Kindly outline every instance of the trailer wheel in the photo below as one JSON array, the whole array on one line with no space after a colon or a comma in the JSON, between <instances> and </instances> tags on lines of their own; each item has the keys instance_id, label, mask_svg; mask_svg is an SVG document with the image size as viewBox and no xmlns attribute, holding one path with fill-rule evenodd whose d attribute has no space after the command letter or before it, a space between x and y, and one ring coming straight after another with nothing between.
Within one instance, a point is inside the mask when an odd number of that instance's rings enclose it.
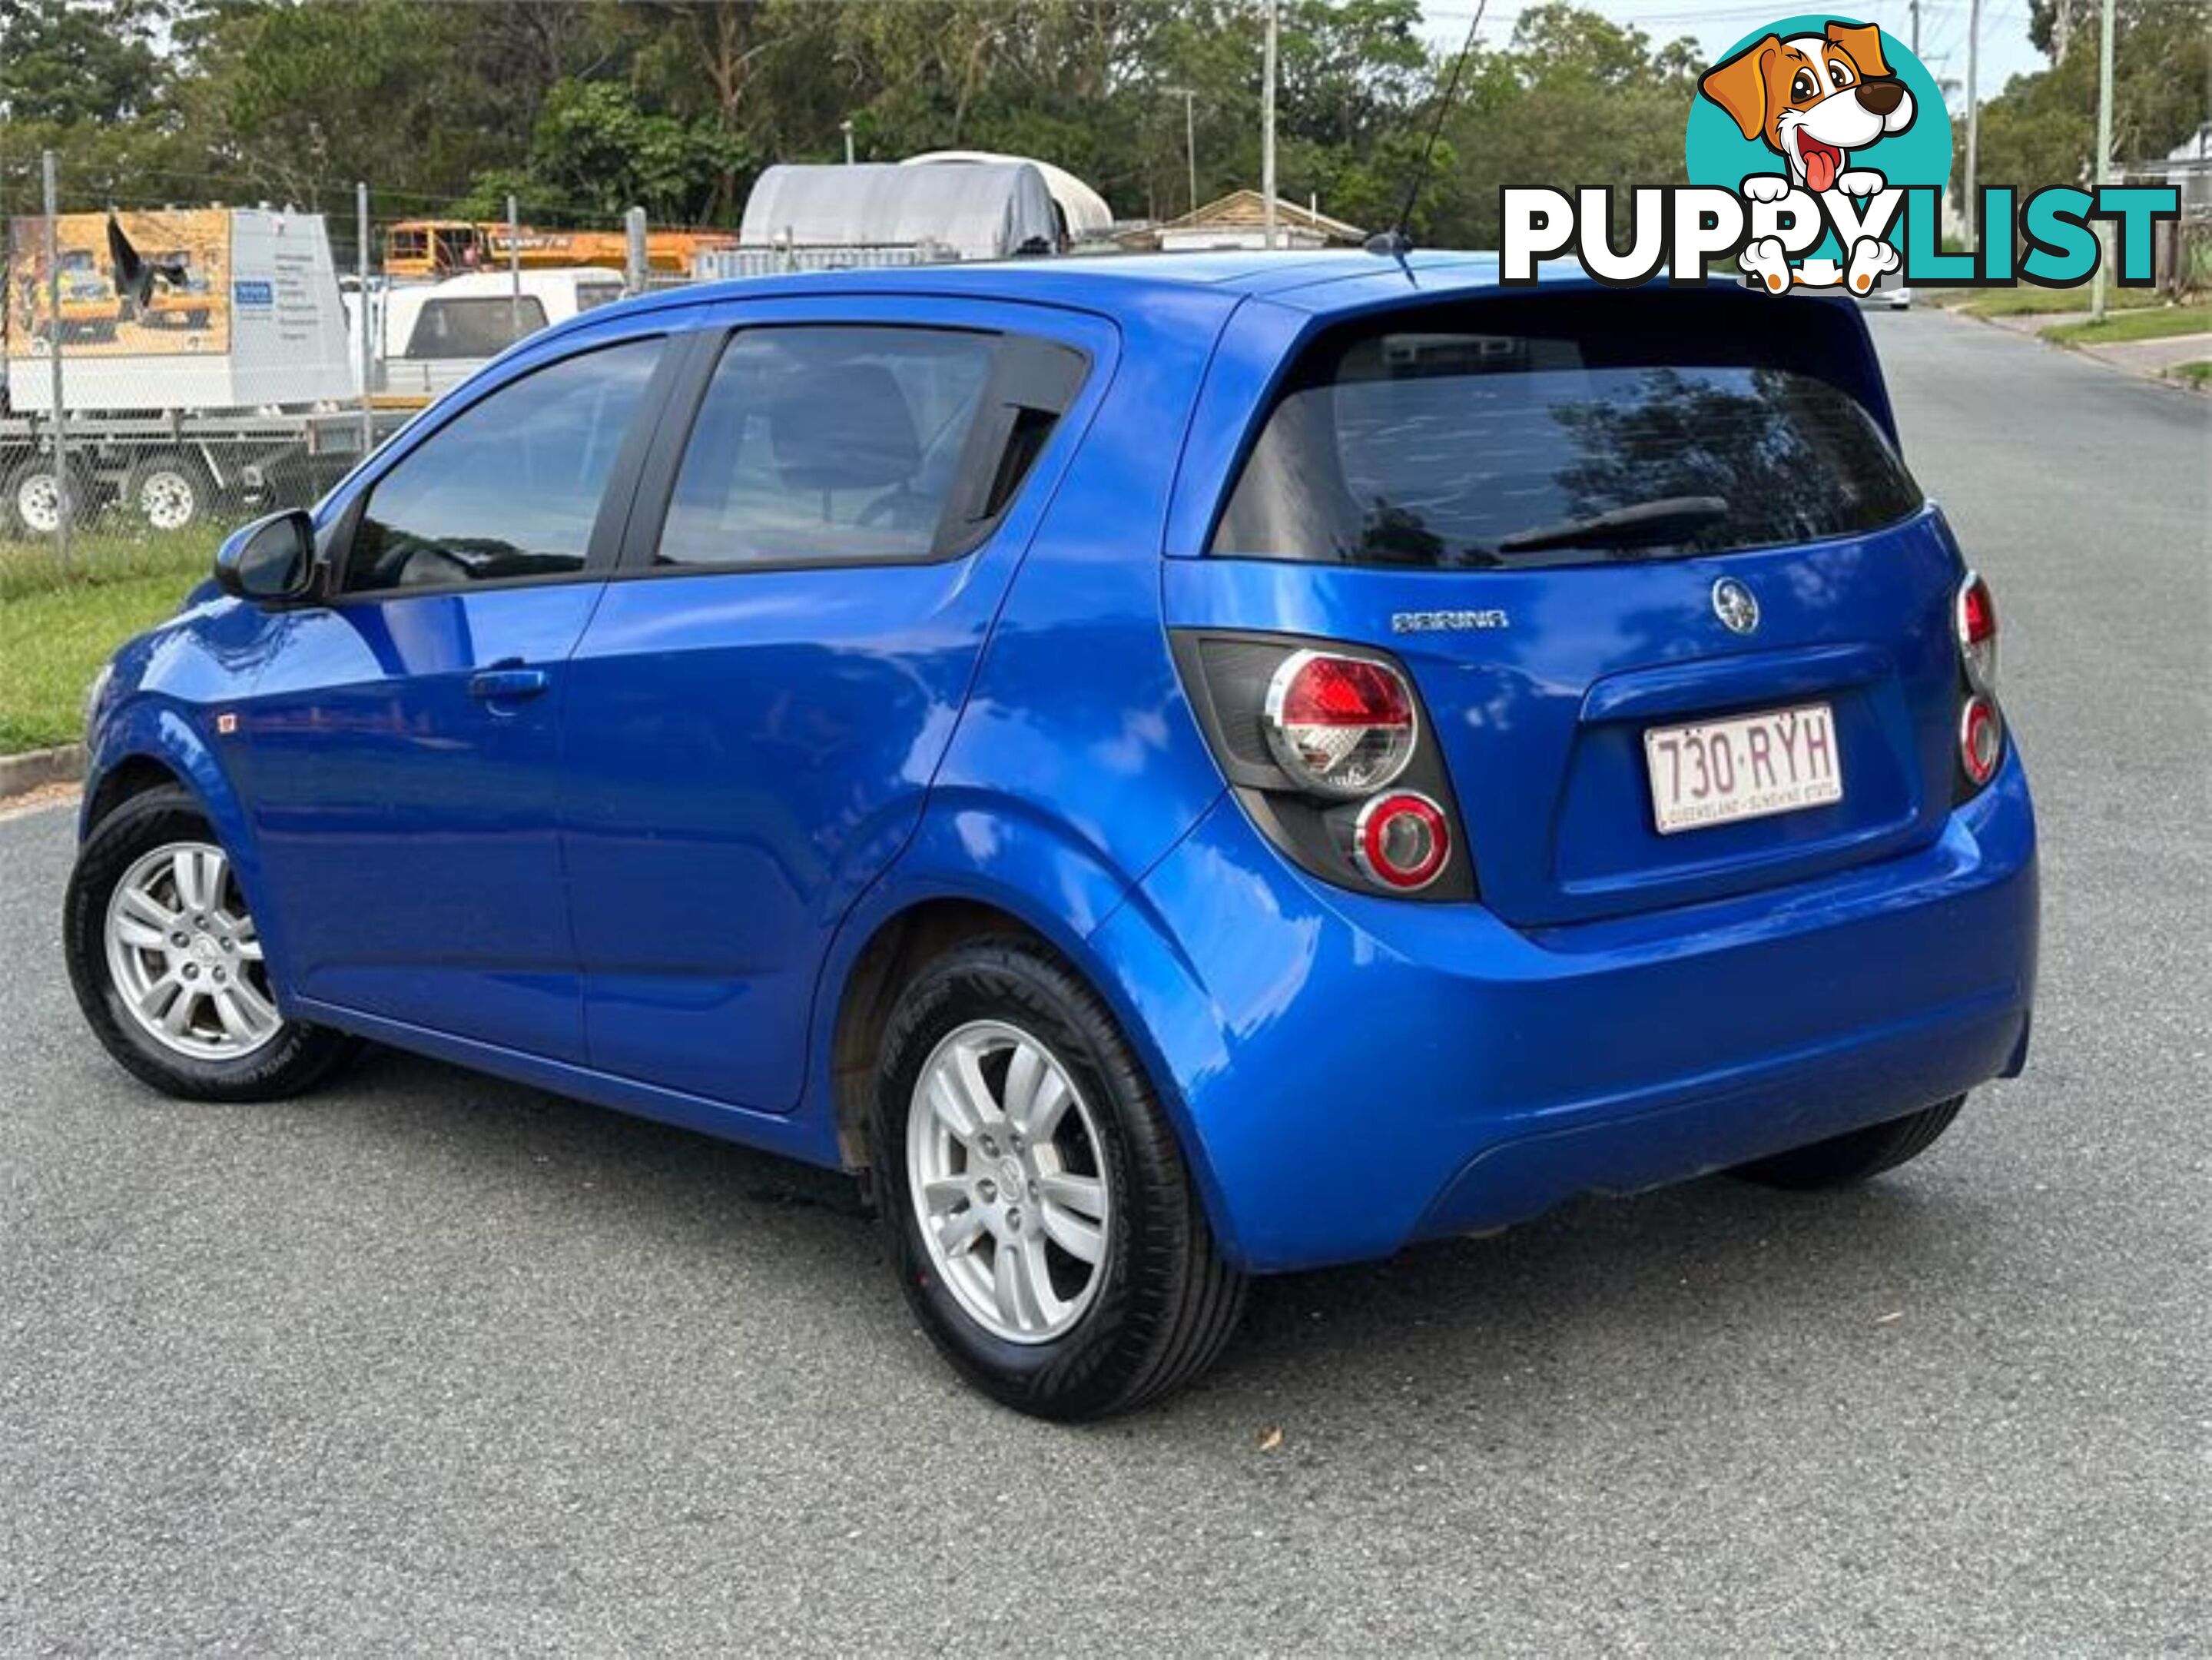
<instances>
[{"instance_id":1,"label":"trailer wheel","mask_svg":"<svg viewBox=\"0 0 2212 1660\"><path fill-rule=\"evenodd\" d=\"M205 521L214 506L215 485L199 459L179 450L158 453L137 463L126 477L121 496L127 510L155 531L179 532Z\"/></svg>"},{"instance_id":2,"label":"trailer wheel","mask_svg":"<svg viewBox=\"0 0 2212 1660\"><path fill-rule=\"evenodd\" d=\"M26 462L9 475L0 499L0 526L32 538L54 535L59 528L64 496L63 480L55 471L51 458L40 456ZM88 514L92 497L84 474L73 465L68 470L67 492L72 524L82 525Z\"/></svg>"}]
</instances>

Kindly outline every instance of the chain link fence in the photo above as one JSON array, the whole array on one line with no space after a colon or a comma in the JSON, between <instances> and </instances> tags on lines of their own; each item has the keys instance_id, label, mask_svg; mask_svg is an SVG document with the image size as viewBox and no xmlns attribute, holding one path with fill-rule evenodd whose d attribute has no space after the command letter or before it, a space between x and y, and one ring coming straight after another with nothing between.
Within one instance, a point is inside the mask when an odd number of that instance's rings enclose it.
<instances>
[{"instance_id":1,"label":"chain link fence","mask_svg":"<svg viewBox=\"0 0 2212 1660\"><path fill-rule=\"evenodd\" d=\"M407 212L377 217L374 191L359 185L350 214L264 206L124 209L72 190L49 155L34 198L16 190L0 256L0 558L45 550L64 567L169 540L202 557L222 532L264 512L311 504L375 445L518 337L630 294L723 277L933 263L955 255L933 245L742 246L727 233L653 228L633 209L621 226L596 230L533 229L526 204L509 198L502 219L471 217L459 205L406 201ZM550 205L549 220L577 218L574 206Z\"/></svg>"}]
</instances>

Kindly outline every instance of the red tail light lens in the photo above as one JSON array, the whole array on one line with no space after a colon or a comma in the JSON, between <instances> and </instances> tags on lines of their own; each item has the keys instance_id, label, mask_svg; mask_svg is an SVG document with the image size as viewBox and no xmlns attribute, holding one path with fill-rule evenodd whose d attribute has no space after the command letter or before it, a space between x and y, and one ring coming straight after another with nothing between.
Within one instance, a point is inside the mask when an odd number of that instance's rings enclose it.
<instances>
[{"instance_id":1,"label":"red tail light lens","mask_svg":"<svg viewBox=\"0 0 2212 1660\"><path fill-rule=\"evenodd\" d=\"M1397 891L1411 891L1427 886L1443 871L1450 854L1449 824L1442 810L1427 798L1408 791L1376 797L1362 808L1355 823L1352 856L1362 873L1376 885Z\"/></svg>"},{"instance_id":2,"label":"red tail light lens","mask_svg":"<svg viewBox=\"0 0 2212 1660\"><path fill-rule=\"evenodd\" d=\"M1416 746L1416 726L1411 691L1395 670L1370 660L1307 650L1292 653L1277 669L1269 685L1265 707L1265 730L1273 757L1295 782L1316 794L1335 797L1363 796L1387 787L1402 773Z\"/></svg>"},{"instance_id":3,"label":"red tail light lens","mask_svg":"<svg viewBox=\"0 0 2212 1660\"><path fill-rule=\"evenodd\" d=\"M1986 582L1978 574L1970 571L1958 590L1955 604L1955 627L1962 660L1971 684L1984 694L1995 692L1998 666L1998 623L1993 597Z\"/></svg>"},{"instance_id":4,"label":"red tail light lens","mask_svg":"<svg viewBox=\"0 0 2212 1660\"><path fill-rule=\"evenodd\" d=\"M1996 771L2002 752L2002 721L1995 702L1978 692L1966 699L1962 713L1960 736L1960 763L1968 779L1977 789L1987 784Z\"/></svg>"}]
</instances>

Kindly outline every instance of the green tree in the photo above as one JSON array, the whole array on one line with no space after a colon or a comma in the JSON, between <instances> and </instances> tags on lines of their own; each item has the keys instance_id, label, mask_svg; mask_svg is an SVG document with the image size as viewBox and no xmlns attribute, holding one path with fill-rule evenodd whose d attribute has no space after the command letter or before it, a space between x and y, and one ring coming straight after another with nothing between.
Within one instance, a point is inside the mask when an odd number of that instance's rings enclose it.
<instances>
[{"instance_id":1,"label":"green tree","mask_svg":"<svg viewBox=\"0 0 2212 1660\"><path fill-rule=\"evenodd\" d=\"M2011 79L2000 96L1984 104L1979 125L1978 182L2027 189L2086 181L2094 176L2100 53L2095 8L2076 0L2062 13L2056 0L2035 0L2029 15L2028 35L2054 59L2050 69ZM2160 157L2212 119L2212 0L2118 0L2115 11L2113 161L2116 166ZM1962 154L1954 180L1963 179L1963 122L1954 124L1954 142Z\"/></svg>"}]
</instances>

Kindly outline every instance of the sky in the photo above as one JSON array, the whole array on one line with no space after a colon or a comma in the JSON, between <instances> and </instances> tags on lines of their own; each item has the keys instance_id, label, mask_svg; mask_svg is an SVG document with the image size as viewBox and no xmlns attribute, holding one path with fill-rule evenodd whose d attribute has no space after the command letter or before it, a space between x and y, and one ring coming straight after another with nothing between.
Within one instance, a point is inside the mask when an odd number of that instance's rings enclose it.
<instances>
[{"instance_id":1,"label":"sky","mask_svg":"<svg viewBox=\"0 0 2212 1660\"><path fill-rule=\"evenodd\" d=\"M1800 0L1774 0L1747 5L1744 0L1719 0L1709 7L1692 8L1680 0L1574 0L1575 3L1620 23L1635 26L1658 42L1688 34L1697 40L1707 62L1715 60L1742 36L1774 18L1809 14L1820 9ZM2002 91L2007 78L2046 68L2045 61L2027 37L2027 0L1982 0L1977 92L1984 102ZM1949 94L1953 111L1963 111L1969 0L1922 0L1919 24L1921 59L1941 82L1962 83ZM1474 13L1476 0L1423 0L1428 35L1447 47L1457 47ZM1907 0L1861 0L1856 7L1841 8L1836 15L1875 23L1909 46L1912 40ZM1538 0L1494 0L1484 15L1480 37L1489 45L1502 45L1510 36L1516 15Z\"/></svg>"}]
</instances>

